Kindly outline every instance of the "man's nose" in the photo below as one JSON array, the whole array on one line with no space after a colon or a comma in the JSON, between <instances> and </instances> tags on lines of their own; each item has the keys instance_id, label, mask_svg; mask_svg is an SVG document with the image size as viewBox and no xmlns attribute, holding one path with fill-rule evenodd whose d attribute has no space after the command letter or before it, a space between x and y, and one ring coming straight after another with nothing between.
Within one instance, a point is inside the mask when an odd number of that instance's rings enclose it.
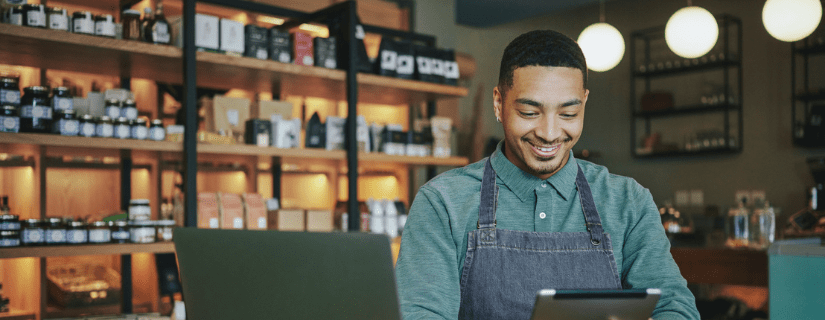
<instances>
[{"instance_id":1,"label":"man's nose","mask_svg":"<svg viewBox=\"0 0 825 320\"><path fill-rule=\"evenodd\" d=\"M543 116L538 126L535 131L536 135L540 138L548 142L551 142L555 140L560 136L561 132L558 126L558 122L555 116Z\"/></svg>"}]
</instances>

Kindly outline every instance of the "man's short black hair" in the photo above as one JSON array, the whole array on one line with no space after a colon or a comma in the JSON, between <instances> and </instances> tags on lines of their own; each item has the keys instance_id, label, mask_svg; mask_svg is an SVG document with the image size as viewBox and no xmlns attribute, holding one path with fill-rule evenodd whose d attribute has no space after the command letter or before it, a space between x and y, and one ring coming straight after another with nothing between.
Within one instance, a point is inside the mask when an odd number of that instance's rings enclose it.
<instances>
[{"instance_id":1,"label":"man's short black hair","mask_svg":"<svg viewBox=\"0 0 825 320\"><path fill-rule=\"evenodd\" d=\"M585 58L578 44L570 38L558 32L551 30L536 30L522 34L511 42L505 49L501 62L498 87L502 93L513 85L513 76L515 69L528 66L565 67L575 68L581 70L583 78L583 86L587 88L587 68Z\"/></svg>"}]
</instances>

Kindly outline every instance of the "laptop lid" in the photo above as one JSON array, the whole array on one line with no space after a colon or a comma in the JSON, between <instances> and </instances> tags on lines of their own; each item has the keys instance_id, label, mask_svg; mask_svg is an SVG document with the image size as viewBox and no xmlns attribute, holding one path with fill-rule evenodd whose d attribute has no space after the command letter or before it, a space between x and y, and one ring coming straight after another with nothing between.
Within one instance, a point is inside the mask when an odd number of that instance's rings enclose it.
<instances>
[{"instance_id":1,"label":"laptop lid","mask_svg":"<svg viewBox=\"0 0 825 320\"><path fill-rule=\"evenodd\" d=\"M177 228L174 237L188 319L400 319L400 315L389 238L383 235L356 233L323 233Z\"/></svg>"}]
</instances>

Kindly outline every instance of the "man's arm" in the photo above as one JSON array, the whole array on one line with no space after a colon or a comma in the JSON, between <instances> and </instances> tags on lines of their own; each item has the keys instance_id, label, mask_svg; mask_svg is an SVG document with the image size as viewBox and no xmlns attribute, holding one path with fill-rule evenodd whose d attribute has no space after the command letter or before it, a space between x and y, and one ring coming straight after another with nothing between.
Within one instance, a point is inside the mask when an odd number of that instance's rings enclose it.
<instances>
[{"instance_id":1,"label":"man's arm","mask_svg":"<svg viewBox=\"0 0 825 320\"><path fill-rule=\"evenodd\" d=\"M425 185L420 189L411 206L409 216L403 232L401 246L396 268L396 272L402 313L405 320L413 319L436 318L453 319L457 318L460 301L460 290L456 249L451 232L449 217L443 204L443 200L437 192Z\"/></svg>"},{"instance_id":2,"label":"man's arm","mask_svg":"<svg viewBox=\"0 0 825 320\"><path fill-rule=\"evenodd\" d=\"M627 232L623 249L622 281L625 288L658 288L662 289L662 295L652 315L654 319L700 319L693 294L688 290L687 285L670 253L670 244L665 234L657 208L649 191L640 186L635 200L636 207L639 212L638 221Z\"/></svg>"}]
</instances>

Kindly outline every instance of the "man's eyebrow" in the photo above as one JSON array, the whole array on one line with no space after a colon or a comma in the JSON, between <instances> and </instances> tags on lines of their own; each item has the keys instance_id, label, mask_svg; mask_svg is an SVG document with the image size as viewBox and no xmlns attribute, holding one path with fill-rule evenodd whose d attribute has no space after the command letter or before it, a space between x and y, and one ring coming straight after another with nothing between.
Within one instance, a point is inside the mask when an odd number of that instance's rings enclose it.
<instances>
[{"instance_id":1,"label":"man's eyebrow","mask_svg":"<svg viewBox=\"0 0 825 320\"><path fill-rule=\"evenodd\" d=\"M542 103L526 98L519 98L514 101L517 103L541 108L543 105ZM580 99L571 99L561 104L559 107L566 107L580 105L583 103Z\"/></svg>"}]
</instances>

